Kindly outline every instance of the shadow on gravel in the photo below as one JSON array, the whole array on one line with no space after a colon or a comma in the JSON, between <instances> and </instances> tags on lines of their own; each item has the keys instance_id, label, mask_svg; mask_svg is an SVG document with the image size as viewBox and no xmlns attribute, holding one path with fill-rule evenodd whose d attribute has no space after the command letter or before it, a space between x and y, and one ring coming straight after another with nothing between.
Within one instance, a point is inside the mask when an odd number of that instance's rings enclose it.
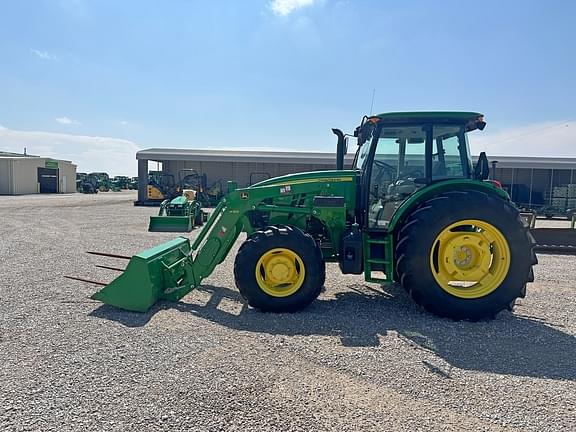
<instances>
[{"instance_id":1,"label":"shadow on gravel","mask_svg":"<svg viewBox=\"0 0 576 432\"><path fill-rule=\"evenodd\" d=\"M384 292L361 285L350 286L350 291L337 294L335 299L319 299L302 312L291 314L268 314L246 307L238 291L206 285L197 289L209 298L204 304L186 303L160 303L146 313L130 313L103 304L90 315L115 321L130 327L144 326L159 310L174 309L203 318L235 330L291 336L300 335L339 336L344 346L378 346L380 337L395 333L420 348L434 353L453 366L463 369L511 375L576 381L576 338L540 320L504 312L492 321L475 323L461 322L438 318L420 310L397 285L388 286ZM238 304L238 308L232 312L220 306L222 302Z\"/></svg>"}]
</instances>

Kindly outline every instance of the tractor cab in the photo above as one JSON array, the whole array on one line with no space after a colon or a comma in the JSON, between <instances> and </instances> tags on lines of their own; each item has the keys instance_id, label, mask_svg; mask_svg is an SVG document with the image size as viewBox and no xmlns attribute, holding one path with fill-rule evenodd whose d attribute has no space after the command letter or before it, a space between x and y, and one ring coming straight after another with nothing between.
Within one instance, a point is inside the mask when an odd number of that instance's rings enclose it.
<instances>
[{"instance_id":1,"label":"tractor cab","mask_svg":"<svg viewBox=\"0 0 576 432\"><path fill-rule=\"evenodd\" d=\"M486 127L482 114L469 112L429 112L427 113L390 113L365 118L355 132L359 145L354 161L354 168L360 171L366 212L364 216L368 229L386 229L397 209L407 198L420 189L432 183L450 179L472 179L473 171L467 136L468 132Z\"/></svg>"}]
</instances>

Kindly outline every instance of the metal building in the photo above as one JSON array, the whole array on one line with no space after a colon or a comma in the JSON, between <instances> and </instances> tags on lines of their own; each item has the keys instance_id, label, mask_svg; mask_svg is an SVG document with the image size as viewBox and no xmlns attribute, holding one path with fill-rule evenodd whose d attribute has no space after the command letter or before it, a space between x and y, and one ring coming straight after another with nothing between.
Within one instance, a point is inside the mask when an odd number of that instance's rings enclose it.
<instances>
[{"instance_id":1,"label":"metal building","mask_svg":"<svg viewBox=\"0 0 576 432\"><path fill-rule=\"evenodd\" d=\"M164 173L175 175L176 180L180 169L195 169L201 174L206 174L209 185L219 180L225 182L230 180L237 181L241 188L269 176L273 177L291 173L318 170L335 169L335 153L241 151L243 150L174 149L154 148L137 152L139 175L139 201L146 201L146 186L148 179L148 161L160 162ZM576 158L525 157L507 156L493 156L489 158L496 168L492 173L493 178L500 181L516 203L529 207L553 206L561 210L567 208L576 208ZM354 154L347 154L346 159L348 166L352 162Z\"/></svg>"},{"instance_id":2,"label":"metal building","mask_svg":"<svg viewBox=\"0 0 576 432\"><path fill-rule=\"evenodd\" d=\"M228 181L236 181L241 188L270 177L275 177L296 172L335 169L335 155L331 153L257 151L230 150L176 149L154 148L137 152L139 185L138 190L138 202L146 202L146 187L148 180L148 165L149 161L161 163L161 168L164 173L173 175L176 180L181 169L195 169L198 173L206 175L208 186L220 180L224 185ZM354 155L347 155L347 162L351 163Z\"/></svg>"},{"instance_id":3,"label":"metal building","mask_svg":"<svg viewBox=\"0 0 576 432\"><path fill-rule=\"evenodd\" d=\"M0 152L0 195L16 195L42 193L69 193L76 192L76 165L68 161L29 155L5 152Z\"/></svg>"}]
</instances>

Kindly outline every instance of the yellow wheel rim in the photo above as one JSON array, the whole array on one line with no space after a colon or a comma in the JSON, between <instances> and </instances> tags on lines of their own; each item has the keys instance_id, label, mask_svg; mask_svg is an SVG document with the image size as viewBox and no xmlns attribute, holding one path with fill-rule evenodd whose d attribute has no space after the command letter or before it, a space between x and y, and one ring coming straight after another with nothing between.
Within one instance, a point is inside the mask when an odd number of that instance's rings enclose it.
<instances>
[{"instance_id":1,"label":"yellow wheel rim","mask_svg":"<svg viewBox=\"0 0 576 432\"><path fill-rule=\"evenodd\" d=\"M305 267L303 262L299 255L289 249L283 248L276 248L268 251L261 256L256 265L255 272L256 280L260 288L267 294L274 297L286 297L291 295L298 291L302 285L305 277Z\"/></svg>"},{"instance_id":2,"label":"yellow wheel rim","mask_svg":"<svg viewBox=\"0 0 576 432\"><path fill-rule=\"evenodd\" d=\"M443 290L456 297L467 299L474 299L484 297L498 288L508 273L510 265L510 250L507 240L499 230L488 222L477 220L463 220L452 224L442 230L435 240L430 253L430 267L436 281Z\"/></svg>"}]
</instances>

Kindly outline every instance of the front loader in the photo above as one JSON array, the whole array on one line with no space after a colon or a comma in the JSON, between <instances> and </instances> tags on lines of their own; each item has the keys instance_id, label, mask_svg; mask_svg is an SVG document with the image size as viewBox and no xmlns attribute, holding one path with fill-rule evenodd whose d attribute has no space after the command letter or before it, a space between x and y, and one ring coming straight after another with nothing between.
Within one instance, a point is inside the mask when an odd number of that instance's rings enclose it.
<instances>
[{"instance_id":1,"label":"front loader","mask_svg":"<svg viewBox=\"0 0 576 432\"><path fill-rule=\"evenodd\" d=\"M128 310L145 312L158 300L177 301L203 282L226 257L239 235L244 232L248 235L237 253L234 269L236 286L249 305L262 311L293 312L304 308L317 298L325 281L325 262L334 260L345 274L363 274L366 281L381 283L398 282L418 304L434 314L455 319L477 320L494 317L500 311L512 307L516 299L525 295L527 283L533 280L532 266L537 262L530 233L506 192L488 179L488 162L484 154L473 167L467 139L468 133L485 128L482 114L470 112L412 112L383 114L364 118L354 133L358 146L352 168L344 170L344 158L349 138L338 130L337 170L302 173L268 179L246 188L237 189L232 185L192 244L184 236L129 258L127 270L91 298Z\"/></svg>"}]
</instances>

